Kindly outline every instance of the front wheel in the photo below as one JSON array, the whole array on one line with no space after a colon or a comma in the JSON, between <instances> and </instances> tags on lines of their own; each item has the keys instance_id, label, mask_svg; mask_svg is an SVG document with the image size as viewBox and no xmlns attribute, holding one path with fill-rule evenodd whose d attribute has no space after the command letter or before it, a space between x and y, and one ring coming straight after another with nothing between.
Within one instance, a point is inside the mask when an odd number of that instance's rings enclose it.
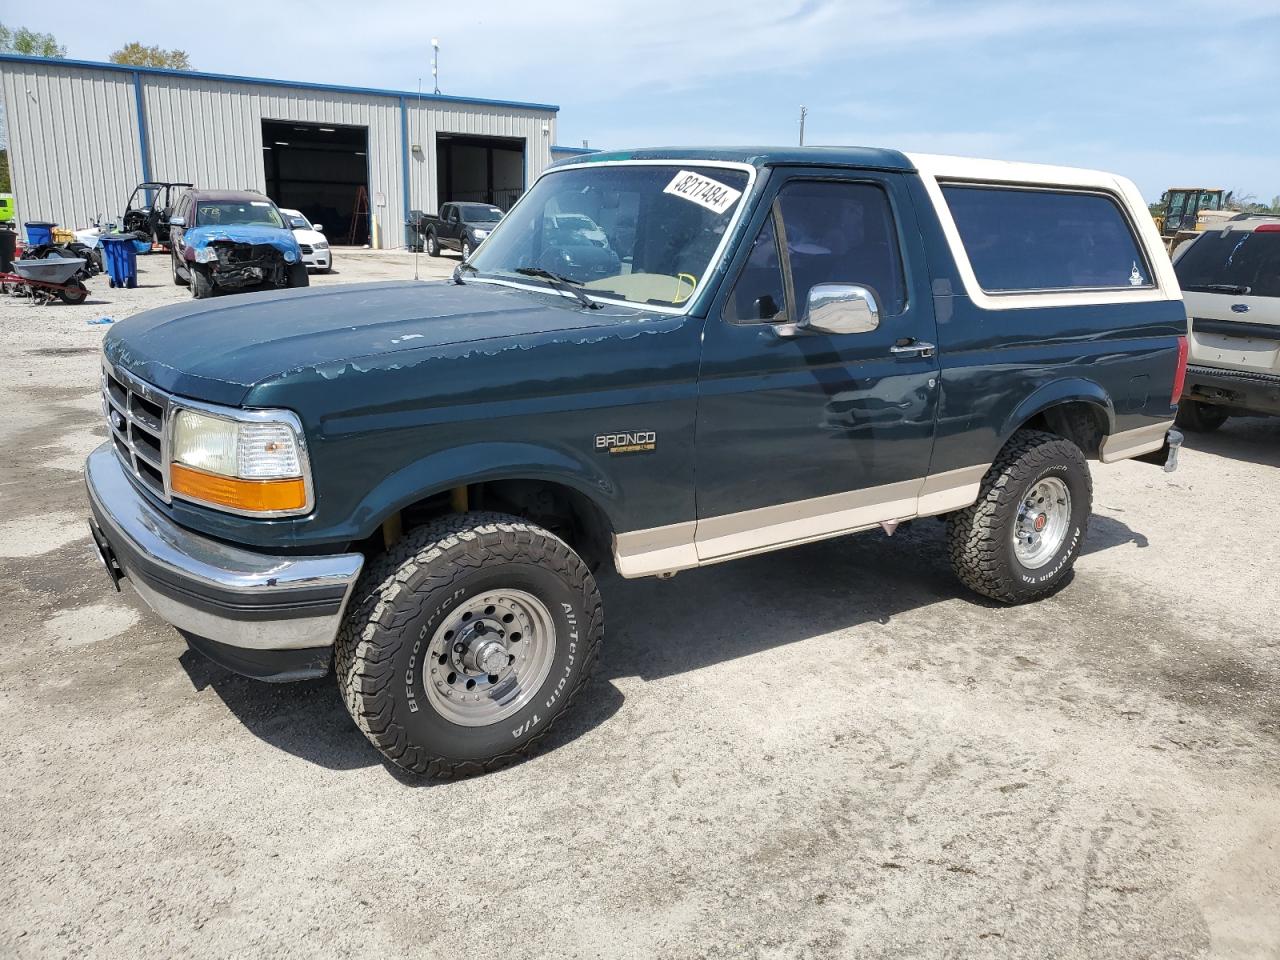
<instances>
[{"instance_id":1,"label":"front wheel","mask_svg":"<svg viewBox=\"0 0 1280 960\"><path fill-rule=\"evenodd\" d=\"M65 286L59 290L58 294L64 303L73 305L82 303L87 297L88 291L82 282L76 281Z\"/></svg>"},{"instance_id":2,"label":"front wheel","mask_svg":"<svg viewBox=\"0 0 1280 960\"><path fill-rule=\"evenodd\" d=\"M346 706L358 727L387 759L410 772L434 776L466 775L495 769L531 753L587 681L604 637L601 599L593 577L578 555L554 534L519 518L499 514L476 513L445 517L411 532L363 574L336 642L335 669Z\"/></svg>"},{"instance_id":3,"label":"front wheel","mask_svg":"<svg viewBox=\"0 0 1280 960\"><path fill-rule=\"evenodd\" d=\"M287 275L286 286L290 288L306 287L309 286L309 276L306 264L301 262L297 262L289 265Z\"/></svg>"},{"instance_id":4,"label":"front wheel","mask_svg":"<svg viewBox=\"0 0 1280 960\"><path fill-rule=\"evenodd\" d=\"M1212 432L1222 426L1230 417L1230 411L1224 407L1199 401L1183 399L1179 404L1175 422L1177 426L1195 432Z\"/></svg>"},{"instance_id":5,"label":"front wheel","mask_svg":"<svg viewBox=\"0 0 1280 960\"><path fill-rule=\"evenodd\" d=\"M202 299L211 297L214 292L214 283L208 271L192 263L190 267L190 286L194 299Z\"/></svg>"},{"instance_id":6,"label":"front wheel","mask_svg":"<svg viewBox=\"0 0 1280 960\"><path fill-rule=\"evenodd\" d=\"M187 281L183 279L179 272L178 259L176 252L171 254L171 262L172 278L174 285L179 286L187 285Z\"/></svg>"},{"instance_id":7,"label":"front wheel","mask_svg":"<svg viewBox=\"0 0 1280 960\"><path fill-rule=\"evenodd\" d=\"M429 256L434 257L439 257L441 252L437 236L433 233L428 233L426 240L426 251Z\"/></svg>"},{"instance_id":8,"label":"front wheel","mask_svg":"<svg viewBox=\"0 0 1280 960\"><path fill-rule=\"evenodd\" d=\"M461 247L461 257L463 261L467 261L470 257L472 252L472 248L469 241L463 240Z\"/></svg>"},{"instance_id":9,"label":"front wheel","mask_svg":"<svg viewBox=\"0 0 1280 960\"><path fill-rule=\"evenodd\" d=\"M1046 432L1025 429L1014 434L984 477L976 503L949 516L947 532L950 558L957 576L970 589L998 601L1014 604L1040 599L1065 586L1082 547L1091 510L1092 480L1083 453L1070 441Z\"/></svg>"}]
</instances>

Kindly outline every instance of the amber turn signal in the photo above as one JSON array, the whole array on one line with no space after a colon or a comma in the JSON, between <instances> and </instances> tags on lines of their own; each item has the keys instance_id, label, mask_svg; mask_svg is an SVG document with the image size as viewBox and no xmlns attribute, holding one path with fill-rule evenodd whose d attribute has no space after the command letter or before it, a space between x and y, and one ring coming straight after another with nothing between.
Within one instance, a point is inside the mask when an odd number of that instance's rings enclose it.
<instances>
[{"instance_id":1,"label":"amber turn signal","mask_svg":"<svg viewBox=\"0 0 1280 960\"><path fill-rule=\"evenodd\" d=\"M175 462L170 468L170 485L173 493L211 504L248 512L298 511L306 506L306 490L303 478L268 480L247 480L208 473Z\"/></svg>"}]
</instances>

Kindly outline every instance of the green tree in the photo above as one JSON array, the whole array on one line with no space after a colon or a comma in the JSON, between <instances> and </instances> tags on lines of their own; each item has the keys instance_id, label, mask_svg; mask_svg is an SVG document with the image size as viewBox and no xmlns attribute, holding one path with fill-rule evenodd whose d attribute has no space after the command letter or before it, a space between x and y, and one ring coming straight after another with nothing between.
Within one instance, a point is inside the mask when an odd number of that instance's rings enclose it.
<instances>
[{"instance_id":1,"label":"green tree","mask_svg":"<svg viewBox=\"0 0 1280 960\"><path fill-rule=\"evenodd\" d=\"M0 52L7 52L25 55L56 58L66 58L66 48L58 43L52 34L35 32L22 27L13 30L0 22Z\"/></svg>"},{"instance_id":2,"label":"green tree","mask_svg":"<svg viewBox=\"0 0 1280 960\"><path fill-rule=\"evenodd\" d=\"M166 68L180 70L191 70L192 66L187 53L179 49L166 50L157 45L147 46L135 41L128 44L110 55L110 62L127 65Z\"/></svg>"},{"instance_id":3,"label":"green tree","mask_svg":"<svg viewBox=\"0 0 1280 960\"><path fill-rule=\"evenodd\" d=\"M1272 198L1270 206L1270 212L1280 214L1280 194Z\"/></svg>"}]
</instances>

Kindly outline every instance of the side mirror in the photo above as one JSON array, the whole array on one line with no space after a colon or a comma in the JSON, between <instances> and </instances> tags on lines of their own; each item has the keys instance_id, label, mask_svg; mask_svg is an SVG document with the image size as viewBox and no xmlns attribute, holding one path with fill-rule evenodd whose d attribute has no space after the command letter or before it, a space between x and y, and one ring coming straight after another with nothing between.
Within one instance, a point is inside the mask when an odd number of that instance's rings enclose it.
<instances>
[{"instance_id":1,"label":"side mirror","mask_svg":"<svg viewBox=\"0 0 1280 960\"><path fill-rule=\"evenodd\" d=\"M186 225L185 218L179 216L169 217L169 225L172 227L184 228Z\"/></svg>"},{"instance_id":2,"label":"side mirror","mask_svg":"<svg viewBox=\"0 0 1280 960\"><path fill-rule=\"evenodd\" d=\"M318 232L322 232L324 228L322 224L317 223L312 225L314 230Z\"/></svg>"},{"instance_id":3,"label":"side mirror","mask_svg":"<svg viewBox=\"0 0 1280 960\"><path fill-rule=\"evenodd\" d=\"M796 325L797 331L809 331L826 334L856 334L874 331L879 326L879 309L873 293L864 286L840 283L815 284L809 291L805 313Z\"/></svg>"}]
</instances>

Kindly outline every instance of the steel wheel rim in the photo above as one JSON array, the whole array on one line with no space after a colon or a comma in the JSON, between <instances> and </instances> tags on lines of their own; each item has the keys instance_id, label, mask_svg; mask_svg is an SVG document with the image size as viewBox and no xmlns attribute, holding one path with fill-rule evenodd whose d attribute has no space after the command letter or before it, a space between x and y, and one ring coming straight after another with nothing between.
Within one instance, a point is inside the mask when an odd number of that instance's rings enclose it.
<instances>
[{"instance_id":1,"label":"steel wheel rim","mask_svg":"<svg viewBox=\"0 0 1280 960\"><path fill-rule=\"evenodd\" d=\"M1015 554L1019 562L1028 569L1038 569L1050 561L1065 541L1071 518L1071 494L1064 481L1056 477L1046 477L1038 481L1027 491L1019 505L1013 536Z\"/></svg>"},{"instance_id":2,"label":"steel wheel rim","mask_svg":"<svg viewBox=\"0 0 1280 960\"><path fill-rule=\"evenodd\" d=\"M547 606L531 593L512 589L499 589L478 594L463 602L445 618L432 637L423 668L422 683L427 701L446 720L464 726L478 727L498 723L518 712L534 697L549 675L556 649L556 625ZM500 649L507 662L493 674L487 672L497 665Z\"/></svg>"}]
</instances>

